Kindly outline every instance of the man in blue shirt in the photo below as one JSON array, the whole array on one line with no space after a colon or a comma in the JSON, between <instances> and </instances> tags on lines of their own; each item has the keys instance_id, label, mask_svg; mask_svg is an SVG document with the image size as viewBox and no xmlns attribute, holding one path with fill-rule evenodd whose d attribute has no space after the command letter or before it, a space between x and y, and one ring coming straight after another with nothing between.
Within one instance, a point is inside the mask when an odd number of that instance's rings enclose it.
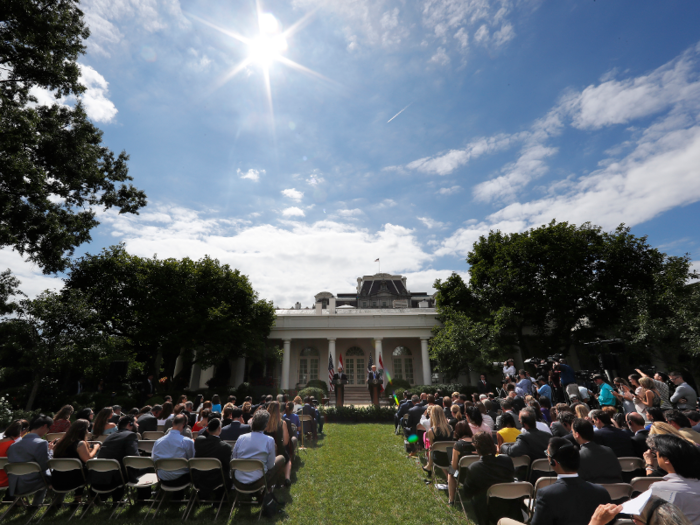
<instances>
[{"instance_id":1,"label":"man in blue shirt","mask_svg":"<svg viewBox=\"0 0 700 525\"><path fill-rule=\"evenodd\" d=\"M154 462L160 459L182 458L189 459L195 457L195 452L194 441L190 438L184 437L181 433L187 423L187 416L180 414L173 419L172 427L166 435L156 441L153 446L152 453L152 458ZM174 487L184 485L190 481L189 468L184 468L176 471L166 471L158 470L158 476L162 485ZM184 491L173 492L173 499L179 500L184 498Z\"/></svg>"},{"instance_id":2,"label":"man in blue shirt","mask_svg":"<svg viewBox=\"0 0 700 525\"><path fill-rule=\"evenodd\" d=\"M601 407L606 406L616 406L616 399L613 394L612 387L605 382L604 378L600 375L595 375L593 378L598 387L599 391L598 396L598 401Z\"/></svg>"},{"instance_id":3,"label":"man in blue shirt","mask_svg":"<svg viewBox=\"0 0 700 525\"><path fill-rule=\"evenodd\" d=\"M525 370L521 369L519 373L520 380L516 383L515 390L516 394L521 397L524 397L532 393L532 384L531 380L527 378L527 374Z\"/></svg>"},{"instance_id":4,"label":"man in blue shirt","mask_svg":"<svg viewBox=\"0 0 700 525\"><path fill-rule=\"evenodd\" d=\"M574 371L571 367L567 365L565 359L560 359L558 364L558 368L561 374L561 384L564 389L568 384L576 383L576 379Z\"/></svg>"},{"instance_id":5,"label":"man in blue shirt","mask_svg":"<svg viewBox=\"0 0 700 525\"><path fill-rule=\"evenodd\" d=\"M269 421L270 415L268 411L259 409L250 420L252 432L247 434L241 435L237 441L232 453L232 459L253 459L261 461L264 465L265 479L260 471L246 472L236 470L233 479L234 485L246 490L251 490L262 488L266 480L268 488L275 482L275 478L284 471L285 460L283 455L276 456L274 439L263 433Z\"/></svg>"},{"instance_id":6,"label":"man in blue shirt","mask_svg":"<svg viewBox=\"0 0 700 525\"><path fill-rule=\"evenodd\" d=\"M544 376L539 376L537 379L537 383L539 387L537 391L540 397L545 397L549 399L550 403L553 402L552 397L552 388L548 385Z\"/></svg>"}]
</instances>

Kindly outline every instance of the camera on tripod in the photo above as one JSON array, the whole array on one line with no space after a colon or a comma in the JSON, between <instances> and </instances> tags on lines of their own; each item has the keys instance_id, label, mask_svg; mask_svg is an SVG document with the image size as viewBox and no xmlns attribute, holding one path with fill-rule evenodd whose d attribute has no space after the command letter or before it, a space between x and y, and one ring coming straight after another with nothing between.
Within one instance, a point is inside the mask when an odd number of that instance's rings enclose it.
<instances>
[{"instance_id":1,"label":"camera on tripod","mask_svg":"<svg viewBox=\"0 0 700 525\"><path fill-rule=\"evenodd\" d=\"M524 364L534 366L537 372L537 375L546 375L547 372L553 368L554 364L559 362L564 356L561 354L555 354L542 358L532 357L524 361Z\"/></svg>"}]
</instances>

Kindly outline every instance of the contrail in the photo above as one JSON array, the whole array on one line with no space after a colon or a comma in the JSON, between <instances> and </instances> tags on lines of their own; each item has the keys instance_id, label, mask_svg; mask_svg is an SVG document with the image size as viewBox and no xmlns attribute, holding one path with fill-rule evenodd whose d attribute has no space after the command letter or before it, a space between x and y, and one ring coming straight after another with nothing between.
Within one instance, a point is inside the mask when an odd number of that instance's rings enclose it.
<instances>
[{"instance_id":1,"label":"contrail","mask_svg":"<svg viewBox=\"0 0 700 525\"><path fill-rule=\"evenodd\" d=\"M389 123L397 117L409 107L412 103L412 102L410 103L396 114L390 119L386 122Z\"/></svg>"}]
</instances>

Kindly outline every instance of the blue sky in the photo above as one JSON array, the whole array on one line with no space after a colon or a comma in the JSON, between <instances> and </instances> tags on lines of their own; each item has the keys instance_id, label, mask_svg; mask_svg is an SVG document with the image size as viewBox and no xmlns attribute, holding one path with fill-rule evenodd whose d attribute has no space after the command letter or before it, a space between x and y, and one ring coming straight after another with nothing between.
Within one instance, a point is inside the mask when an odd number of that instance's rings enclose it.
<instances>
[{"instance_id":1,"label":"blue sky","mask_svg":"<svg viewBox=\"0 0 700 525\"><path fill-rule=\"evenodd\" d=\"M199 258L208 254L246 272L261 295L286 308L298 300L306 307L318 291L351 292L358 276L376 272L379 256L383 271L406 274L411 291L430 291L433 279L468 270L464 260L474 241L492 229L519 231L551 221L592 222L611 230L622 221L669 253L700 259L698 225L700 203L700 2L663 2L430 0L426 1L322 0L209 2L197 1L91 0L81 3L92 34L82 63L88 113L104 131L104 142L115 151L127 150L135 185L147 192L149 204L138 217L99 212L102 223L78 253L93 252L122 240L136 255ZM13 268L30 294L57 283L6 250L0 253L0 263ZM273 47L259 47L261 33Z\"/></svg>"}]
</instances>

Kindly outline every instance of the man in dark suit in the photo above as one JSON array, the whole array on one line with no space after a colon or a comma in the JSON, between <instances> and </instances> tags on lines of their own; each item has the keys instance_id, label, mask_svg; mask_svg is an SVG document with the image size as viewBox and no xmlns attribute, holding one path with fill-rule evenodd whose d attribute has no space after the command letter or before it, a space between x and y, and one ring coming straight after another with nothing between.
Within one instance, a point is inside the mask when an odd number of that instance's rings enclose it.
<instances>
[{"instance_id":1,"label":"man in dark suit","mask_svg":"<svg viewBox=\"0 0 700 525\"><path fill-rule=\"evenodd\" d=\"M426 408L419 403L417 394L412 397L412 407L407 411L408 417L406 427L410 428L411 434L416 434L416 428L420 422L421 417L424 413Z\"/></svg>"},{"instance_id":2,"label":"man in dark suit","mask_svg":"<svg viewBox=\"0 0 700 525\"><path fill-rule=\"evenodd\" d=\"M484 433L481 433L474 437L473 442L476 452L480 456L480 460L471 464L465 473L464 484L465 497L471 499L479 525L487 525L490 521L496 523L500 519L506 517L517 520L521 520L520 501L514 500L492 499L487 506L486 497L488 490L492 485L500 483L510 483L514 480L515 470L511 459L502 455L496 457L496 448L491 436Z\"/></svg>"},{"instance_id":3,"label":"man in dark suit","mask_svg":"<svg viewBox=\"0 0 700 525\"><path fill-rule=\"evenodd\" d=\"M221 423L219 419L214 418L209 421L206 431L197 437L194 443L195 453L195 458L216 458L221 462L224 478L225 486L230 487L232 482L231 479L229 466L232 454L232 446L219 438L222 431ZM221 484L221 479L218 475L214 476L211 472L200 472L195 470L191 470L192 478L200 489L200 497L203 499L210 499L213 491L213 499L217 500L221 499L225 490L223 486L216 489L217 485ZM240 409L236 409L241 413Z\"/></svg>"},{"instance_id":4,"label":"man in dark suit","mask_svg":"<svg viewBox=\"0 0 700 525\"><path fill-rule=\"evenodd\" d=\"M484 394L489 395L487 394L494 391L492 385L488 381L485 375L481 373L480 379L476 386L479 394Z\"/></svg>"},{"instance_id":5,"label":"man in dark suit","mask_svg":"<svg viewBox=\"0 0 700 525\"><path fill-rule=\"evenodd\" d=\"M347 381L348 379L347 375L346 375L342 366L341 364L338 368L338 372L333 375L333 379L334 381L339 380L343 380Z\"/></svg>"},{"instance_id":6,"label":"man in dark suit","mask_svg":"<svg viewBox=\"0 0 700 525\"><path fill-rule=\"evenodd\" d=\"M621 466L614 452L608 447L594 442L595 436L593 425L585 419L576 419L573 424L573 436L580 448L580 467L578 471L579 477L585 481L598 484L611 483L623 483Z\"/></svg>"},{"instance_id":7,"label":"man in dark suit","mask_svg":"<svg viewBox=\"0 0 700 525\"><path fill-rule=\"evenodd\" d=\"M162 411L162 405L156 405L148 411L142 414L138 418L138 427L140 432L151 431L157 431L157 423L158 417Z\"/></svg>"},{"instance_id":8,"label":"man in dark suit","mask_svg":"<svg viewBox=\"0 0 700 525\"><path fill-rule=\"evenodd\" d=\"M233 421L222 429L220 435L220 439L227 441L236 441L240 435L251 432L251 428L249 425L245 424L242 415L243 413L241 408L236 407L232 411L232 417Z\"/></svg>"},{"instance_id":9,"label":"man in dark suit","mask_svg":"<svg viewBox=\"0 0 700 525\"><path fill-rule=\"evenodd\" d=\"M141 389L142 396L144 404L151 397L155 394L155 382L153 374L149 374L146 378L142 384Z\"/></svg>"},{"instance_id":10,"label":"man in dark suit","mask_svg":"<svg viewBox=\"0 0 700 525\"><path fill-rule=\"evenodd\" d=\"M120 405L113 405L112 410L113 408L113 414L111 418L108 421L117 425L119 420L123 415L122 413L122 409Z\"/></svg>"},{"instance_id":11,"label":"man in dark suit","mask_svg":"<svg viewBox=\"0 0 700 525\"><path fill-rule=\"evenodd\" d=\"M382 371L377 371L376 365L372 365L371 370L368 372L367 377L368 390L370 394L370 398L372 398L372 394L373 388L378 387L370 382L376 380L382 380Z\"/></svg>"},{"instance_id":12,"label":"man in dark suit","mask_svg":"<svg viewBox=\"0 0 700 525\"><path fill-rule=\"evenodd\" d=\"M403 400L399 403L399 407L394 417L394 426L399 427L401 423L403 416L407 413L409 408L413 406L410 399L410 394L408 391L404 391L403 396Z\"/></svg>"},{"instance_id":13,"label":"man in dark suit","mask_svg":"<svg viewBox=\"0 0 700 525\"><path fill-rule=\"evenodd\" d=\"M519 413L522 426L522 433L518 435L514 443L504 443L501 447L500 453L507 456L516 457L528 455L532 460L545 458L545 451L549 442L550 436L549 434L536 428L536 417L533 409L524 409Z\"/></svg>"},{"instance_id":14,"label":"man in dark suit","mask_svg":"<svg viewBox=\"0 0 700 525\"><path fill-rule=\"evenodd\" d=\"M312 396L307 396L304 400L304 405L302 408L302 415L306 415L311 416L312 420L308 422L303 422L302 424L304 433L311 432L314 440L317 440L318 432L318 423L316 419L317 411L312 405Z\"/></svg>"},{"instance_id":15,"label":"man in dark suit","mask_svg":"<svg viewBox=\"0 0 700 525\"><path fill-rule=\"evenodd\" d=\"M522 428L519 418L518 414L513 410L513 406L511 398L506 398L502 403L502 407L503 413L509 413L513 418L515 422L517 430ZM495 430L501 430L504 426L502 415L501 415L496 418L495 422L496 422Z\"/></svg>"},{"instance_id":16,"label":"man in dark suit","mask_svg":"<svg viewBox=\"0 0 700 525\"><path fill-rule=\"evenodd\" d=\"M20 440L11 445L7 450L7 456L9 463L33 462L39 464L43 472L48 468L49 452L55 445L47 442L44 438L53 424L53 420L49 417L41 414L31 422L28 433ZM34 490L40 490L34 496L32 505L37 506L42 504L46 494L45 484L40 473L21 476L9 475L9 487L10 495L27 492ZM50 478L46 481L50 483Z\"/></svg>"},{"instance_id":17,"label":"man in dark suit","mask_svg":"<svg viewBox=\"0 0 700 525\"><path fill-rule=\"evenodd\" d=\"M558 421L553 422L550 428L551 432L554 437L565 437L571 434L573 421L577 418L573 412L566 411L562 411L558 416Z\"/></svg>"},{"instance_id":18,"label":"man in dark suit","mask_svg":"<svg viewBox=\"0 0 700 525\"><path fill-rule=\"evenodd\" d=\"M613 426L611 418L609 414L601 410L594 410L589 413L589 416L598 430L595 433L595 441L600 444L611 448L617 457L636 457L636 451L631 437L618 428Z\"/></svg>"},{"instance_id":19,"label":"man in dark suit","mask_svg":"<svg viewBox=\"0 0 700 525\"><path fill-rule=\"evenodd\" d=\"M123 463L123 458L127 456L138 456L138 438L136 434L139 428L137 423L132 416L123 416L118 422L118 430L107 437L100 448L97 457L101 459L116 459L120 463L125 481L130 479L128 474L132 474L131 481L136 482L135 473L127 473ZM104 472L89 471L89 480L93 486L101 490L107 490L121 484L121 478L117 472ZM120 488L111 493L113 502L118 502L123 498L124 490Z\"/></svg>"},{"instance_id":20,"label":"man in dark suit","mask_svg":"<svg viewBox=\"0 0 700 525\"><path fill-rule=\"evenodd\" d=\"M611 502L609 494L605 488L585 481L577 475L581 460L578 450L567 439L554 437L550 441L546 451L550 464L558 476L558 480L552 485L540 489L537 496L534 515L530 525L587 525L599 505L603 505Z\"/></svg>"},{"instance_id":21,"label":"man in dark suit","mask_svg":"<svg viewBox=\"0 0 700 525\"><path fill-rule=\"evenodd\" d=\"M646 441L649 435L649 431L645 427L645 420L643 416L635 412L627 414L627 422L630 429L633 433L632 441L636 451L636 456L642 458L644 453L648 448Z\"/></svg>"}]
</instances>

